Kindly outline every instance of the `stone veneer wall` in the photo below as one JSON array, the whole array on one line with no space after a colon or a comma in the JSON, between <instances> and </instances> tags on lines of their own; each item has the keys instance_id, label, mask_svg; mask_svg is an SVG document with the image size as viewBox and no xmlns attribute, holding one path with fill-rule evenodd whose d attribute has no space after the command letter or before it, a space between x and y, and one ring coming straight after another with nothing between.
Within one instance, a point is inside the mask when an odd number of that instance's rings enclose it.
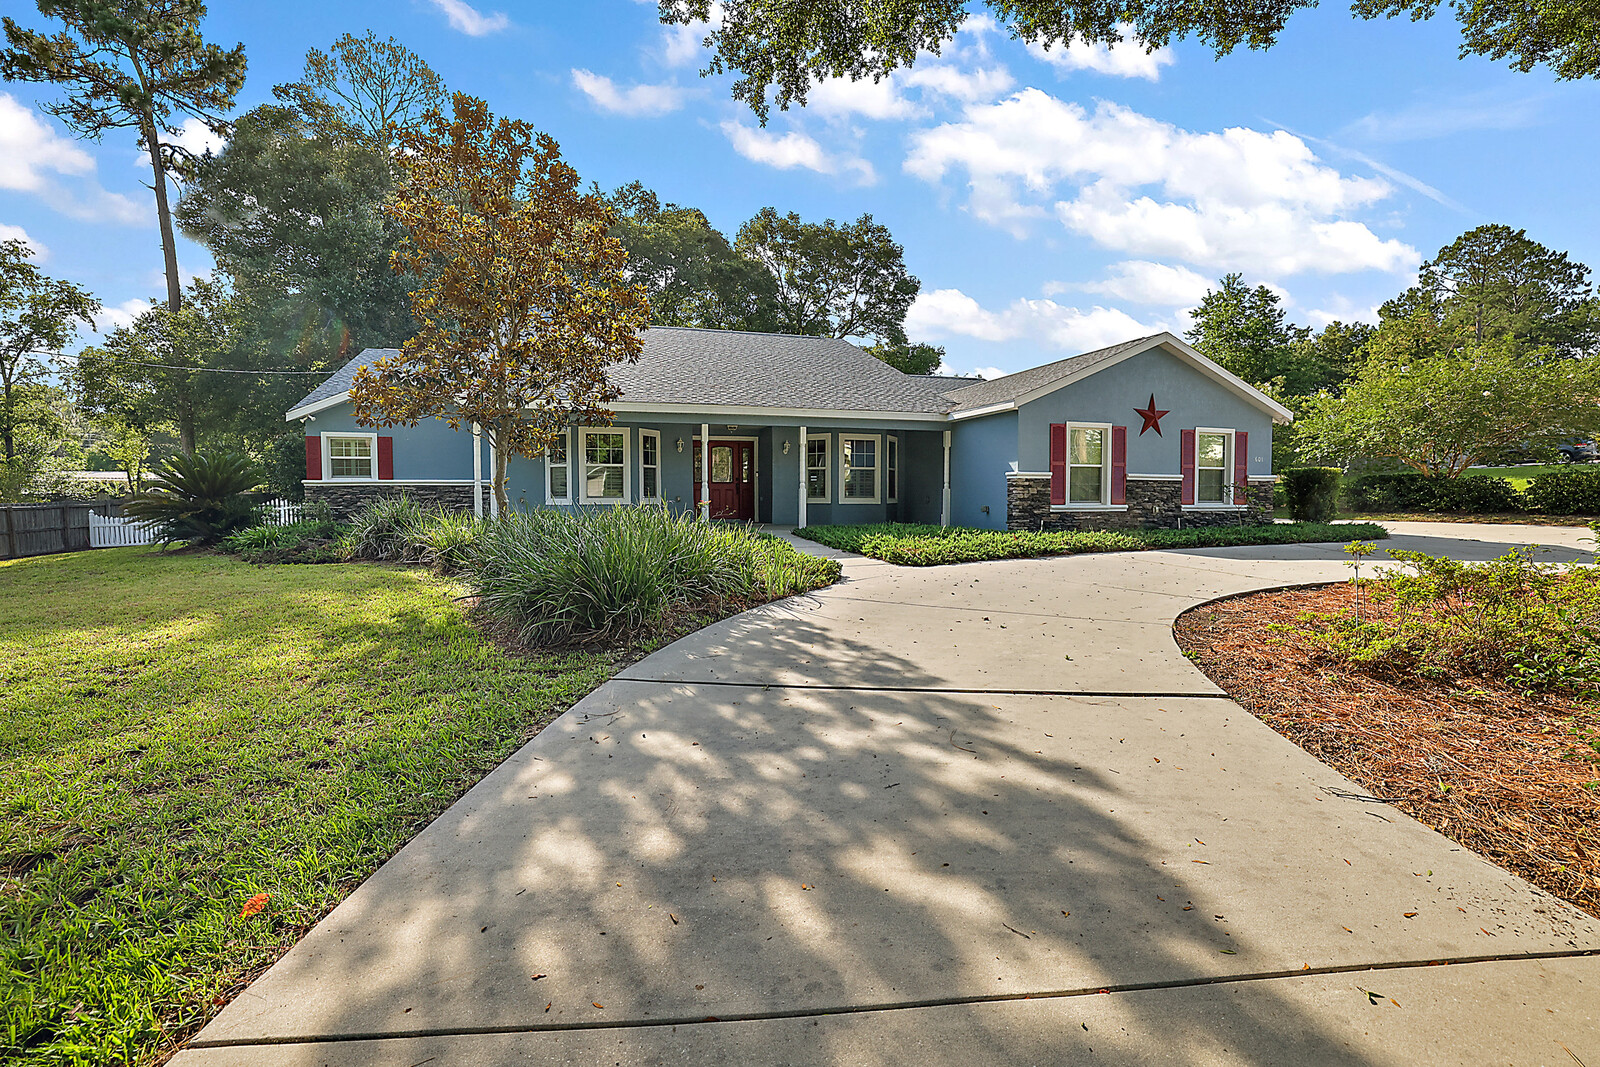
<instances>
[{"instance_id":1,"label":"stone veneer wall","mask_svg":"<svg viewBox=\"0 0 1600 1067\"><path fill-rule=\"evenodd\" d=\"M372 500L396 498L403 495L428 508L439 506L461 510L471 510L473 506L473 488L471 484L424 485L387 482L346 482L304 481L306 503L326 501L333 516L338 519L345 519L362 505ZM485 492L486 502L490 491L486 485Z\"/></svg>"},{"instance_id":2,"label":"stone veneer wall","mask_svg":"<svg viewBox=\"0 0 1600 1067\"><path fill-rule=\"evenodd\" d=\"M1127 510L1053 511L1050 504L1050 477L1013 477L1007 479L1007 528L1011 530L1092 530L1143 528L1169 528L1241 524L1241 515L1235 511L1184 511L1181 502L1181 482L1174 480L1153 481L1130 478L1126 489ZM1249 489L1250 505L1242 517L1245 524L1257 524L1271 521L1273 483L1252 483Z\"/></svg>"}]
</instances>

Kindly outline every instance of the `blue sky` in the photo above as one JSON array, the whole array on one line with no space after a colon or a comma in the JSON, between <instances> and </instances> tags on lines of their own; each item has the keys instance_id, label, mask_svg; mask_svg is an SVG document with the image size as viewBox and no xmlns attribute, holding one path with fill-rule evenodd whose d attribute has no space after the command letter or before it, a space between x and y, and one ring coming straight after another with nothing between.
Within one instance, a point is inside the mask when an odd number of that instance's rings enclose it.
<instances>
[{"instance_id":1,"label":"blue sky","mask_svg":"<svg viewBox=\"0 0 1600 1067\"><path fill-rule=\"evenodd\" d=\"M1041 54L977 17L949 48L884 82L820 85L807 108L775 113L766 129L728 95L728 79L702 79L697 33L659 26L653 3L613 0L568 4L410 0L368 2L215 3L204 31L216 43L245 42L250 68L239 110L270 99L272 85L297 78L307 48L326 47L344 31L393 36L422 55L453 88L484 97L494 112L527 120L554 135L580 174L608 188L638 178L667 200L699 207L728 235L766 204L812 219L852 219L867 211L893 231L924 290L907 323L912 338L944 344L953 370L1010 371L1157 329L1187 327L1186 309L1225 271L1280 288L1292 319L1317 326L1332 318L1372 318L1376 305L1408 285L1418 264L1465 229L1491 220L1525 228L1533 238L1600 268L1600 201L1593 192L1600 165L1600 83L1558 83L1542 68L1526 75L1479 58L1457 60L1458 28L1446 15L1427 23L1354 21L1338 3L1294 16L1276 49L1215 59L1201 46L1183 42L1149 57L1136 48ZM104 322L123 321L163 285L148 173L129 135L82 143L37 107L48 87L0 84L0 236L24 235L44 252L46 269L90 288L108 307ZM179 261L188 273L211 268L205 249L182 240Z\"/></svg>"}]
</instances>

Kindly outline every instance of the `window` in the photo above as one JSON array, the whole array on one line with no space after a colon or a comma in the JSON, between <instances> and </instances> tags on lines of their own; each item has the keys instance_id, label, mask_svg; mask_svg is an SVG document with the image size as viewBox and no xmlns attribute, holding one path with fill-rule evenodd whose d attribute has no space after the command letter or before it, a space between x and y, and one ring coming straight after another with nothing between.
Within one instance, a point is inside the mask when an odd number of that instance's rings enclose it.
<instances>
[{"instance_id":1,"label":"window","mask_svg":"<svg viewBox=\"0 0 1600 1067\"><path fill-rule=\"evenodd\" d=\"M333 479L374 480L376 476L374 451L375 435L358 435L354 436L326 436L328 462L328 478Z\"/></svg>"},{"instance_id":2,"label":"window","mask_svg":"<svg viewBox=\"0 0 1600 1067\"><path fill-rule=\"evenodd\" d=\"M622 502L626 494L626 448L627 434L623 431L587 431L582 431L583 453L582 458L583 466L582 499L586 502Z\"/></svg>"},{"instance_id":3,"label":"window","mask_svg":"<svg viewBox=\"0 0 1600 1067\"><path fill-rule=\"evenodd\" d=\"M713 445L711 450L710 481L725 484L733 481L733 447L726 445Z\"/></svg>"},{"instance_id":4,"label":"window","mask_svg":"<svg viewBox=\"0 0 1600 1067\"><path fill-rule=\"evenodd\" d=\"M659 470L660 436L658 431L643 430L641 434L641 500L656 500L660 499Z\"/></svg>"},{"instance_id":5,"label":"window","mask_svg":"<svg viewBox=\"0 0 1600 1067\"><path fill-rule=\"evenodd\" d=\"M1228 463L1232 433L1199 431L1196 436L1196 465L1197 487L1196 502L1203 504L1225 504L1231 502L1232 494L1227 475Z\"/></svg>"},{"instance_id":6,"label":"window","mask_svg":"<svg viewBox=\"0 0 1600 1067\"><path fill-rule=\"evenodd\" d=\"M808 436L806 443L806 475L807 497L810 502L829 502L830 494L829 436Z\"/></svg>"},{"instance_id":7,"label":"window","mask_svg":"<svg viewBox=\"0 0 1600 1067\"><path fill-rule=\"evenodd\" d=\"M1080 503L1097 504L1106 502L1105 490L1107 483L1105 464L1108 450L1106 446L1107 428L1095 426L1068 426L1068 489L1067 500L1069 504Z\"/></svg>"},{"instance_id":8,"label":"window","mask_svg":"<svg viewBox=\"0 0 1600 1067\"><path fill-rule=\"evenodd\" d=\"M879 440L875 437L860 438L842 437L841 442L841 453L843 485L842 500L851 502L874 503L878 501L878 460Z\"/></svg>"},{"instance_id":9,"label":"window","mask_svg":"<svg viewBox=\"0 0 1600 1067\"><path fill-rule=\"evenodd\" d=\"M891 436L886 439L886 455L885 478L886 499L887 503L896 503L898 498L898 437Z\"/></svg>"},{"instance_id":10,"label":"window","mask_svg":"<svg viewBox=\"0 0 1600 1067\"><path fill-rule=\"evenodd\" d=\"M548 446L546 452L547 503L569 503L571 499L569 474L568 437L564 434Z\"/></svg>"}]
</instances>

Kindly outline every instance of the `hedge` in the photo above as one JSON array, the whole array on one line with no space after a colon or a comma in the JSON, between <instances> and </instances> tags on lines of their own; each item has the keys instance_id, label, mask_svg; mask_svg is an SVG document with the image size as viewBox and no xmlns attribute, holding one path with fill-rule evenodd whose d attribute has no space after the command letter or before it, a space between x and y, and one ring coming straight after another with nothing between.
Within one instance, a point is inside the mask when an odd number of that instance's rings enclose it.
<instances>
[{"instance_id":1,"label":"hedge","mask_svg":"<svg viewBox=\"0 0 1600 1067\"><path fill-rule=\"evenodd\" d=\"M1600 466L1570 468L1557 472L1551 472L1534 476L1524 492L1527 507L1554 515L1600 515Z\"/></svg>"},{"instance_id":2,"label":"hedge","mask_svg":"<svg viewBox=\"0 0 1600 1067\"><path fill-rule=\"evenodd\" d=\"M1485 513L1512 513L1527 510L1528 502L1510 482L1503 478L1468 476L1451 479L1429 477L1413 471L1368 474L1345 481L1343 495L1349 510L1355 512L1421 511L1428 512Z\"/></svg>"},{"instance_id":3,"label":"hedge","mask_svg":"<svg viewBox=\"0 0 1600 1067\"><path fill-rule=\"evenodd\" d=\"M1296 521L1327 522L1336 517L1341 472L1338 468L1324 467L1288 468L1281 472L1280 484L1283 488L1290 517Z\"/></svg>"}]
</instances>

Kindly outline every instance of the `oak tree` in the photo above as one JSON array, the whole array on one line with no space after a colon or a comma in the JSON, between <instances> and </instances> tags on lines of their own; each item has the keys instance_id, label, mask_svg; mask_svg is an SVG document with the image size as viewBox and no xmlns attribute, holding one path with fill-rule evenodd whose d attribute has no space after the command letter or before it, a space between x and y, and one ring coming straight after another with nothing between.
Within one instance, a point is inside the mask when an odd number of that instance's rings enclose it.
<instances>
[{"instance_id":1,"label":"oak tree","mask_svg":"<svg viewBox=\"0 0 1600 1067\"><path fill-rule=\"evenodd\" d=\"M398 149L401 175L390 210L406 231L406 244L392 256L394 266L426 279L410 298L419 329L396 356L383 358L357 372L350 394L357 418L368 424L413 426L427 418L440 418L457 430L469 422L479 425L494 445L493 490L501 511L507 510L506 471L510 455L535 456L549 448L573 423L608 423L613 415L605 406L620 394L606 375L610 365L639 358L650 309L644 289L628 280L626 251L610 231L616 215L603 196L582 191L578 173L562 160L556 140L520 121L492 117L483 101L458 92L452 97L453 119L430 111L421 130L401 132Z\"/></svg>"},{"instance_id":2,"label":"oak tree","mask_svg":"<svg viewBox=\"0 0 1600 1067\"><path fill-rule=\"evenodd\" d=\"M712 50L704 74L737 73L732 96L748 104L765 122L771 102L781 109L804 102L818 80L830 78L877 79L914 64L922 53L938 54L978 6L961 0L657 0L662 23L685 25L710 22L704 43ZM1262 50L1275 44L1292 13L1316 5L1317 0L1104 0L986 0L991 15L1016 38L1048 48L1082 42L1114 45L1126 39L1149 51L1192 35L1222 57L1240 46ZM1589 0L1450 0L1464 34L1460 52L1510 60L1513 68L1524 71L1547 63L1559 79L1584 78L1600 75L1600 10ZM1351 12L1365 19L1408 15L1414 20L1432 18L1440 0L1355 0Z\"/></svg>"},{"instance_id":3,"label":"oak tree","mask_svg":"<svg viewBox=\"0 0 1600 1067\"><path fill-rule=\"evenodd\" d=\"M178 312L183 302L168 192L168 178L188 175L197 156L178 139L185 116L196 119L214 134L225 135L229 127L226 117L244 81L246 62L242 43L227 51L203 40L199 27L207 9L201 0L36 0L40 13L63 23L66 29L52 35L25 28L9 17L2 19L9 48L0 53L0 76L8 81L51 82L65 90L65 98L43 106L81 136L98 141L108 129L133 128L150 162L165 268L168 310Z\"/></svg>"},{"instance_id":4,"label":"oak tree","mask_svg":"<svg viewBox=\"0 0 1600 1067\"><path fill-rule=\"evenodd\" d=\"M10 465L18 459L18 434L27 420L25 412L46 410L35 404L23 405L21 393L46 381L47 369L42 357L59 351L71 341L80 327L93 327L93 316L101 307L91 295L71 283L46 276L33 261L33 249L22 239L0 241L0 458Z\"/></svg>"}]
</instances>

